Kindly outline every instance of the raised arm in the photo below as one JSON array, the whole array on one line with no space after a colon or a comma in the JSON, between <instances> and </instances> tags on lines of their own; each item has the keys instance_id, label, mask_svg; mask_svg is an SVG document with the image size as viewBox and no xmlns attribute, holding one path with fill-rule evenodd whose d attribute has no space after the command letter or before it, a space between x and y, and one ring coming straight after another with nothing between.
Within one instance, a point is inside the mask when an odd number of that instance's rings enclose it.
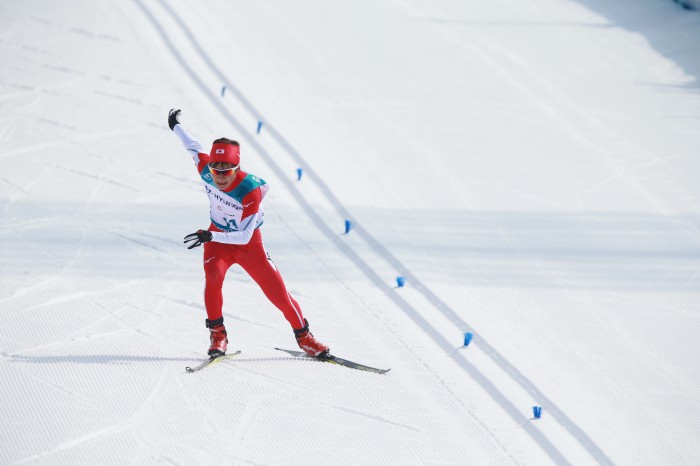
<instances>
[{"instance_id":1,"label":"raised arm","mask_svg":"<svg viewBox=\"0 0 700 466\"><path fill-rule=\"evenodd\" d=\"M199 172L201 172L202 166L208 162L208 154L205 153L200 143L187 133L179 121L179 117L181 113L181 109L171 109L168 118L168 125L173 132L180 140L184 147L192 157L197 167Z\"/></svg>"}]
</instances>

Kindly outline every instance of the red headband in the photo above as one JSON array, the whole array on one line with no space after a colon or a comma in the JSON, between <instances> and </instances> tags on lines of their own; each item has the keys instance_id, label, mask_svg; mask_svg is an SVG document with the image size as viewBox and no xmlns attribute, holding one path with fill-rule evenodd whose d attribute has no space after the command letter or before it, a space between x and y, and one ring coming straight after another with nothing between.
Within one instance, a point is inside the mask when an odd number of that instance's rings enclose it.
<instances>
[{"instance_id":1,"label":"red headband","mask_svg":"<svg viewBox=\"0 0 700 466\"><path fill-rule=\"evenodd\" d=\"M237 166L240 162L240 148L231 144L225 143L214 143L210 153L210 163L221 162L226 162Z\"/></svg>"}]
</instances>

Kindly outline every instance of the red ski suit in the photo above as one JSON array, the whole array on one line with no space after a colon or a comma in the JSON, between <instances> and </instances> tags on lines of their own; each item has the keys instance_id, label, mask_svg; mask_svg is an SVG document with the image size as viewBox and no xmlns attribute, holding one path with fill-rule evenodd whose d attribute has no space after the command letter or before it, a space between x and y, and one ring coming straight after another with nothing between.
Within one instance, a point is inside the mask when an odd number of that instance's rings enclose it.
<instances>
[{"instance_id":1,"label":"red ski suit","mask_svg":"<svg viewBox=\"0 0 700 466\"><path fill-rule=\"evenodd\" d=\"M269 186L262 180L255 176L239 170L231 186L222 191L213 183L208 164L210 156L202 151L202 146L187 133L181 125L177 123L173 130L193 158L209 198L211 224L208 230L212 232L212 241L204 243L203 265L206 279L204 296L208 320L215 321L222 318L223 295L222 288L227 270L234 264L239 264L259 286L267 297L283 314L294 330L305 328L305 320L299 305L288 292L280 273L264 249L260 229L264 216L262 203Z\"/></svg>"},{"instance_id":2,"label":"red ski suit","mask_svg":"<svg viewBox=\"0 0 700 466\"><path fill-rule=\"evenodd\" d=\"M261 232L258 227L248 243L243 245L225 244L212 241L204 244L204 268L206 280L204 296L208 319L212 321L222 317L223 294L222 288L226 272L234 264L238 264L246 271L262 290L266 296L284 315L287 320L294 329L300 329L304 327L304 319L300 306L288 292L280 273L264 249ZM212 231L220 231L213 223L208 230Z\"/></svg>"}]
</instances>

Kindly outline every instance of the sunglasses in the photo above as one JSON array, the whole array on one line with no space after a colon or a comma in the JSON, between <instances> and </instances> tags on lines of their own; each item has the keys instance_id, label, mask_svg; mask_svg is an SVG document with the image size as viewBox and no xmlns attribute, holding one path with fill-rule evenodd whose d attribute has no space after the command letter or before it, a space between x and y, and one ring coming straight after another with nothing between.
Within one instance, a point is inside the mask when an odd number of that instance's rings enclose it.
<instances>
[{"instance_id":1,"label":"sunglasses","mask_svg":"<svg viewBox=\"0 0 700 466\"><path fill-rule=\"evenodd\" d=\"M238 166L234 166L234 167L222 169L215 168L210 164L208 164L209 169L212 174L217 175L225 176L229 176L234 174L238 168Z\"/></svg>"}]
</instances>

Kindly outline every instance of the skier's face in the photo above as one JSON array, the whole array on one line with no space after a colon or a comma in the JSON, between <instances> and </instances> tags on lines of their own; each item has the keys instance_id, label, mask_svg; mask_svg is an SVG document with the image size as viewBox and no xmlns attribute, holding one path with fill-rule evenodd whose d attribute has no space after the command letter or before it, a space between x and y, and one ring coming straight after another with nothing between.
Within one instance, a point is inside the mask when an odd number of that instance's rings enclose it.
<instances>
[{"instance_id":1,"label":"skier's face","mask_svg":"<svg viewBox=\"0 0 700 466\"><path fill-rule=\"evenodd\" d=\"M212 173L213 180L215 184L220 190L224 190L230 187L234 180L239 167L229 163L223 162L213 163L209 165L210 172Z\"/></svg>"}]
</instances>

